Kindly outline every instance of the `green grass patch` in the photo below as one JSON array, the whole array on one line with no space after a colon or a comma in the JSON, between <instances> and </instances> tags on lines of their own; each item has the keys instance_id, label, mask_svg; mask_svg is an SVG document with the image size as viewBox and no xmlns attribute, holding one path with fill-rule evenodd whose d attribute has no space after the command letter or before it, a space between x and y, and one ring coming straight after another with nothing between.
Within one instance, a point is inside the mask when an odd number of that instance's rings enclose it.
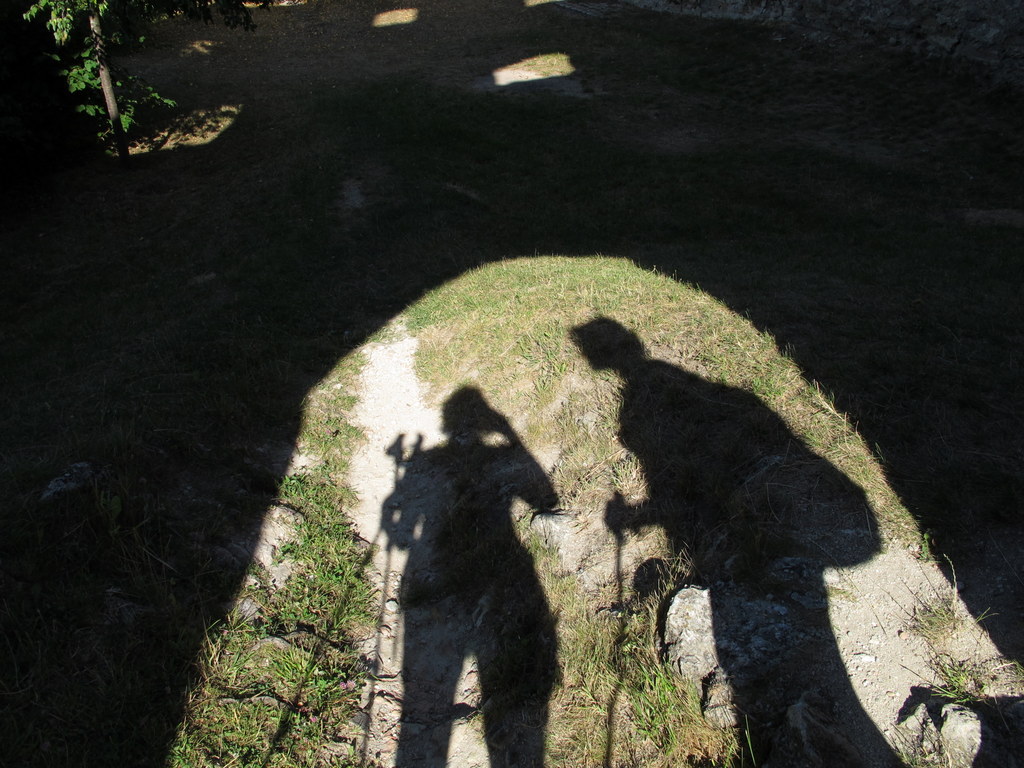
<instances>
[{"instance_id":1,"label":"green grass patch","mask_svg":"<svg viewBox=\"0 0 1024 768\"><path fill-rule=\"evenodd\" d=\"M772 413L792 436L794 456L800 444L858 486L886 533L898 539L914 531L913 521L887 483L883 470L854 428L767 336L707 293L618 258L550 256L508 261L478 268L428 295L404 312L404 319L420 340L417 367L440 401L457 385L478 387L494 408L507 415L533 455L553 457L552 479L562 505L584 519L600 519L611 496L632 504L644 503L670 476L680 499L704 499L724 510L723 523L740 543L736 567L755 578L760 566L778 554L780 539L793 535L810 503L797 479L780 477L758 497L749 497L742 477L769 471L785 457L765 455L752 464L749 443L778 428L763 420ZM736 735L704 722L698 696L661 665L656 627L661 596L642 601L621 623L595 609L595 599L580 601L576 577L545 575L548 598L559 621L562 682L551 705L550 754L562 765L590 765L604 760L608 749L628 762L671 765L683 760L739 761L746 752ZM711 430L695 438L716 448L702 451L684 431L655 466L631 452L621 436L630 427L620 414L628 384L612 371L593 368L573 335L597 317L612 319L636 335L659 372L674 370L703 383L690 385L709 399L706 407L689 404L687 390L643 393L655 407L645 418L675 427L673 408L684 408ZM670 560L691 559L691 568L710 570L716 554L700 549L718 539L711 531L706 541L667 542L658 554ZM544 567L559 572L549 552ZM679 535L667 520L669 540ZM707 416L725 407L725 416Z\"/></svg>"}]
</instances>

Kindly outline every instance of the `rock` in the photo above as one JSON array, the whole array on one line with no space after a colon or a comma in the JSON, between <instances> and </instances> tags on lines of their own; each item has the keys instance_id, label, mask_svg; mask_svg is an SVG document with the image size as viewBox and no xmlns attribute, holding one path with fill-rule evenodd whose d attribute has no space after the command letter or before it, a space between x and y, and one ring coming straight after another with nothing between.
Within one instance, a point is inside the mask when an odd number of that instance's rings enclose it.
<instances>
[{"instance_id":1,"label":"rock","mask_svg":"<svg viewBox=\"0 0 1024 768\"><path fill-rule=\"evenodd\" d=\"M357 710L350 719L350 723L356 728L361 731L364 731L369 728L371 721L370 714L362 710Z\"/></svg>"},{"instance_id":2,"label":"rock","mask_svg":"<svg viewBox=\"0 0 1024 768\"><path fill-rule=\"evenodd\" d=\"M290 457L286 471L286 476L298 476L306 474L319 465L322 461L319 456L311 453L304 453L296 449Z\"/></svg>"},{"instance_id":3,"label":"rock","mask_svg":"<svg viewBox=\"0 0 1024 768\"><path fill-rule=\"evenodd\" d=\"M709 590L701 587L684 587L678 591L672 600L666 616L663 640L667 657L672 668L684 678L700 686L718 667Z\"/></svg>"},{"instance_id":4,"label":"rock","mask_svg":"<svg viewBox=\"0 0 1024 768\"><path fill-rule=\"evenodd\" d=\"M813 641L809 633L788 620L789 608L773 599L753 599L746 590L727 583L717 582L709 587L685 587L674 594L665 617L663 651L670 666L685 679L703 689L707 715L711 717L710 708L719 707L713 716L722 722L733 716L722 706L732 698L732 690L742 691L762 685L772 679L778 669L792 663L801 664L799 659ZM773 682L768 689L779 694L759 692L756 699L757 712L747 712L754 716L770 715L771 710L793 700L803 687L783 693ZM729 696L721 700L712 695L711 674L720 674L727 672Z\"/></svg>"},{"instance_id":5,"label":"rock","mask_svg":"<svg viewBox=\"0 0 1024 768\"><path fill-rule=\"evenodd\" d=\"M788 596L790 600L804 608L810 610L826 610L828 605L826 597L822 595L808 592L802 592L792 591Z\"/></svg>"},{"instance_id":6,"label":"rock","mask_svg":"<svg viewBox=\"0 0 1024 768\"><path fill-rule=\"evenodd\" d=\"M702 703L702 711L707 721L713 725L722 728L733 728L739 726L739 720L734 705L732 687L722 670L718 670L709 677L706 685Z\"/></svg>"},{"instance_id":7,"label":"rock","mask_svg":"<svg viewBox=\"0 0 1024 768\"><path fill-rule=\"evenodd\" d=\"M252 560L262 566L270 575L272 586L279 587L290 577L293 567L291 563L278 557L281 548L295 539L297 525L302 521L302 515L284 506L275 506L269 510L264 519L260 533L253 549Z\"/></svg>"},{"instance_id":8,"label":"rock","mask_svg":"<svg viewBox=\"0 0 1024 768\"><path fill-rule=\"evenodd\" d=\"M779 455L772 455L761 458L747 477L743 481L744 484L750 484L756 482L773 469L783 464L786 457Z\"/></svg>"},{"instance_id":9,"label":"rock","mask_svg":"<svg viewBox=\"0 0 1024 768\"><path fill-rule=\"evenodd\" d=\"M935 49L942 53L947 55L952 54L960 43L962 38L958 32L953 34L937 34L931 35L926 38L928 44Z\"/></svg>"},{"instance_id":10,"label":"rock","mask_svg":"<svg viewBox=\"0 0 1024 768\"><path fill-rule=\"evenodd\" d=\"M247 596L233 604L233 609L241 620L246 623L250 623L256 620L260 615L262 610L259 604Z\"/></svg>"},{"instance_id":11,"label":"rock","mask_svg":"<svg viewBox=\"0 0 1024 768\"><path fill-rule=\"evenodd\" d=\"M575 517L569 513L559 512L535 514L531 520L530 527L547 546L555 549L560 552L567 547L567 541L573 536L575 529L573 522Z\"/></svg>"},{"instance_id":12,"label":"rock","mask_svg":"<svg viewBox=\"0 0 1024 768\"><path fill-rule=\"evenodd\" d=\"M805 692L796 703L788 708L785 720L776 733L769 761L765 764L766 768L789 768L798 766L802 768L860 768L866 764L856 747L841 734L825 700L817 692Z\"/></svg>"},{"instance_id":13,"label":"rock","mask_svg":"<svg viewBox=\"0 0 1024 768\"><path fill-rule=\"evenodd\" d=\"M351 178L343 181L341 193L341 204L344 209L352 211L361 209L365 207L367 202L361 181L359 179Z\"/></svg>"},{"instance_id":14,"label":"rock","mask_svg":"<svg viewBox=\"0 0 1024 768\"><path fill-rule=\"evenodd\" d=\"M970 768L974 765L982 746L983 736L983 725L979 715L968 708L957 704L947 704L942 708L940 734L943 751L951 768Z\"/></svg>"},{"instance_id":15,"label":"rock","mask_svg":"<svg viewBox=\"0 0 1024 768\"><path fill-rule=\"evenodd\" d=\"M587 567L596 552L609 541L613 540L611 534L602 526L588 526L578 513L567 511L535 513L530 511L530 529L544 544L557 552L560 569L564 574L579 574L584 588L589 589L614 577L611 558L597 558L597 563L608 563L607 573L600 573L602 569Z\"/></svg>"},{"instance_id":16,"label":"rock","mask_svg":"<svg viewBox=\"0 0 1024 768\"><path fill-rule=\"evenodd\" d=\"M926 700L918 698L914 703L916 697L912 697L904 706L899 719L899 727L903 749L906 754L924 760L926 764L931 765L934 758L940 751L940 739L939 732L934 719L929 711Z\"/></svg>"},{"instance_id":17,"label":"rock","mask_svg":"<svg viewBox=\"0 0 1024 768\"><path fill-rule=\"evenodd\" d=\"M1017 768L1020 764L1016 757L1020 744L1014 745L1015 738L1012 712L1004 713L1003 717L989 725L978 712L958 704L948 703L941 710L942 724L940 730L942 748L950 768Z\"/></svg>"},{"instance_id":18,"label":"rock","mask_svg":"<svg viewBox=\"0 0 1024 768\"><path fill-rule=\"evenodd\" d=\"M243 550L242 554L238 553L239 546L231 544L227 546L215 546L211 548L210 553L212 561L220 568L230 572L244 569L249 560L249 554Z\"/></svg>"},{"instance_id":19,"label":"rock","mask_svg":"<svg viewBox=\"0 0 1024 768\"><path fill-rule=\"evenodd\" d=\"M104 594L104 609L105 623L115 625L128 626L133 625L141 615L152 612L152 609L137 602L126 595L123 591L116 587L109 587Z\"/></svg>"},{"instance_id":20,"label":"rock","mask_svg":"<svg viewBox=\"0 0 1024 768\"><path fill-rule=\"evenodd\" d=\"M294 569L291 561L283 560L267 568L268 573L270 577L270 583L271 587L276 589L281 587L291 576Z\"/></svg>"},{"instance_id":21,"label":"rock","mask_svg":"<svg viewBox=\"0 0 1024 768\"><path fill-rule=\"evenodd\" d=\"M1017 738L1024 739L1024 699L1021 699L1008 706L1004 711L1003 715L1011 734Z\"/></svg>"},{"instance_id":22,"label":"rock","mask_svg":"<svg viewBox=\"0 0 1024 768\"><path fill-rule=\"evenodd\" d=\"M806 629L788 619L789 608L770 596L766 599L755 599L746 591L727 584L719 584L712 587L715 594L715 614L717 656L722 668L727 669L733 684L742 688L771 676L774 670L787 664L805 648L809 638ZM790 692L794 697L802 688Z\"/></svg>"},{"instance_id":23,"label":"rock","mask_svg":"<svg viewBox=\"0 0 1024 768\"><path fill-rule=\"evenodd\" d=\"M40 497L39 501L45 503L66 495L85 489L103 480L108 473L107 469L96 465L90 462L79 462L69 466L64 473L50 481Z\"/></svg>"},{"instance_id":24,"label":"rock","mask_svg":"<svg viewBox=\"0 0 1024 768\"><path fill-rule=\"evenodd\" d=\"M817 578L817 574L821 571L821 565L816 561L806 558L788 556L774 560L767 569L769 577L782 583L805 589L808 584L814 583Z\"/></svg>"},{"instance_id":25,"label":"rock","mask_svg":"<svg viewBox=\"0 0 1024 768\"><path fill-rule=\"evenodd\" d=\"M357 739L350 741L336 741L321 745L316 754L315 764L328 766L335 765L355 764L358 754L356 745Z\"/></svg>"},{"instance_id":26,"label":"rock","mask_svg":"<svg viewBox=\"0 0 1024 768\"><path fill-rule=\"evenodd\" d=\"M905 753L927 765L942 765L951 768L1019 768L1020 764L1016 756L1020 751L1020 743L1015 743L1013 706L1006 708L992 724L986 722L981 713L959 704L948 702L933 694L920 698L921 689L916 690L904 705L899 718ZM986 708L980 712L994 711Z\"/></svg>"}]
</instances>

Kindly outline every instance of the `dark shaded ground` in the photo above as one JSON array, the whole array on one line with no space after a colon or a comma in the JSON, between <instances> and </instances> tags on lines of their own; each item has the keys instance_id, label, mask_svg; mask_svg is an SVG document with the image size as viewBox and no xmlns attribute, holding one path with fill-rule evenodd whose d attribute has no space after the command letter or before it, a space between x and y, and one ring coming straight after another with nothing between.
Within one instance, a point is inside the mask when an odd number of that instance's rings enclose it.
<instances>
[{"instance_id":1,"label":"dark shaded ground","mask_svg":"<svg viewBox=\"0 0 1024 768\"><path fill-rule=\"evenodd\" d=\"M962 210L1023 209L1021 101L939 73L928 65L852 49L821 49L769 28L626 13L610 19L494 0L428 3L413 25L376 29L372 3L269 9L254 36L169 24L136 64L160 90L191 110L241 104L238 120L207 144L139 155L126 173L105 162L67 172L21 216L3 221L4 302L0 306L4 528L0 549L3 738L12 763L162 765L191 687L202 636L238 587L243 568L216 562L210 550L222 541L250 540L285 468L261 449L294 440L306 391L344 355L421 293L487 260L543 252L620 254L699 285L774 335L805 372L830 392L882 458L894 488L951 562L974 615L995 609L986 624L1001 651L1020 659L1020 504L1024 493L1022 231L1008 226L969 226ZM476 89L493 69L553 51L568 54L586 99L524 85L498 94ZM46 505L38 501L49 480L82 459L107 468L93 488ZM131 622L111 617L111 595L124 594L141 610ZM357 181L367 203L346 209L343 188Z\"/></svg>"}]
</instances>

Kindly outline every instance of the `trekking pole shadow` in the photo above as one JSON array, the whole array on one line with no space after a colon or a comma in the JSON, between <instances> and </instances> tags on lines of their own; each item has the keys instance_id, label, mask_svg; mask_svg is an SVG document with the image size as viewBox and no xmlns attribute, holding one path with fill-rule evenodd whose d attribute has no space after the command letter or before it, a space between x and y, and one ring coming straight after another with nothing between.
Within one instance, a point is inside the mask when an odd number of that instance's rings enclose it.
<instances>
[{"instance_id":1,"label":"trekking pole shadow","mask_svg":"<svg viewBox=\"0 0 1024 768\"><path fill-rule=\"evenodd\" d=\"M375 625L375 639L373 656L369 670L370 676L367 696L366 713L367 717L360 745L360 763L365 764L368 758L369 743L373 705L377 692L377 684L381 680L382 644L387 604L391 598L390 589L390 575L395 545L394 536L400 517L400 511L397 505L386 501L382 510L382 523L370 544L369 552L371 559L383 536L386 541L384 561L381 570L381 584L379 605ZM412 457L420 453L424 439L422 434L418 435L407 460L405 446L406 434L400 432L384 452L394 460L393 488L397 489Z\"/></svg>"},{"instance_id":2,"label":"trekking pole shadow","mask_svg":"<svg viewBox=\"0 0 1024 768\"><path fill-rule=\"evenodd\" d=\"M507 418L489 404L479 390L465 386L446 399L442 412L445 443L421 452L422 461L433 470L428 489L422 479L403 474L403 490L414 502L405 511L406 519L393 519L399 537L394 546L410 551L403 574L403 593L412 589L411 617L403 635L401 715L395 766L423 768L448 766L449 750L468 748L492 766L544 766L549 697L558 675L555 619L551 612L531 554L517 533L513 505L517 499L540 514L550 514L557 506L557 496L544 470L527 450ZM476 682L466 685L462 672L474 658ZM466 720L473 712L482 715L482 734ZM432 504L424 504L423 495L437 494Z\"/></svg>"},{"instance_id":3,"label":"trekking pole shadow","mask_svg":"<svg viewBox=\"0 0 1024 768\"><path fill-rule=\"evenodd\" d=\"M621 647L625 638L626 624L626 616L623 605L624 593L622 570L623 531L619 522L627 505L620 493L616 492L606 505L605 516L606 525L615 537L615 559L614 568L616 588L616 598L611 610L617 614L617 632L613 647L613 662L615 670L615 685L608 701L606 717L606 738L604 762L604 768L613 768L614 748L615 715L622 689L622 672L624 665L620 657Z\"/></svg>"}]
</instances>

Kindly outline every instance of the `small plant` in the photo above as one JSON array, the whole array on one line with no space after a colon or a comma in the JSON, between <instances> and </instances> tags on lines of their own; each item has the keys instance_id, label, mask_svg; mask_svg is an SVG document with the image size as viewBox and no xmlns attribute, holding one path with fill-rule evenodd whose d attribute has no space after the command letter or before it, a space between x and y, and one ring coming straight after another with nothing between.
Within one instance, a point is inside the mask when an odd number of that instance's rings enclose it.
<instances>
[{"instance_id":1,"label":"small plant","mask_svg":"<svg viewBox=\"0 0 1024 768\"><path fill-rule=\"evenodd\" d=\"M154 88L139 77L112 66L110 73L113 79L113 86L119 94L118 105L119 128L111 125L106 106L103 104L100 66L92 38L87 38L78 52L71 57L71 63L60 73L66 77L69 91L85 98L76 109L92 118L98 127L97 136L104 142L111 141L116 131L126 132L137 123L136 116L139 109L145 107L175 107L177 102L159 94Z\"/></svg>"},{"instance_id":2,"label":"small plant","mask_svg":"<svg viewBox=\"0 0 1024 768\"><path fill-rule=\"evenodd\" d=\"M929 563L936 561L936 550L933 532L927 529L920 532L919 538L916 545L916 555L919 560Z\"/></svg>"},{"instance_id":3,"label":"small plant","mask_svg":"<svg viewBox=\"0 0 1024 768\"><path fill-rule=\"evenodd\" d=\"M937 750L928 750L921 744L907 744L899 747L897 751L901 766L905 768L945 768L948 764L945 757Z\"/></svg>"},{"instance_id":4,"label":"small plant","mask_svg":"<svg viewBox=\"0 0 1024 768\"><path fill-rule=\"evenodd\" d=\"M950 656L943 656L936 659L935 669L941 680L940 685L936 686L935 690L937 694L953 703L967 705L978 702L983 697L985 682L983 671L979 666L969 661L956 659Z\"/></svg>"},{"instance_id":5,"label":"small plant","mask_svg":"<svg viewBox=\"0 0 1024 768\"><path fill-rule=\"evenodd\" d=\"M936 596L934 600L927 602L921 602L914 613L911 624L911 628L933 646L940 644L956 630L961 620L957 607L956 595L955 590L951 590L951 595L947 597Z\"/></svg>"}]
</instances>

